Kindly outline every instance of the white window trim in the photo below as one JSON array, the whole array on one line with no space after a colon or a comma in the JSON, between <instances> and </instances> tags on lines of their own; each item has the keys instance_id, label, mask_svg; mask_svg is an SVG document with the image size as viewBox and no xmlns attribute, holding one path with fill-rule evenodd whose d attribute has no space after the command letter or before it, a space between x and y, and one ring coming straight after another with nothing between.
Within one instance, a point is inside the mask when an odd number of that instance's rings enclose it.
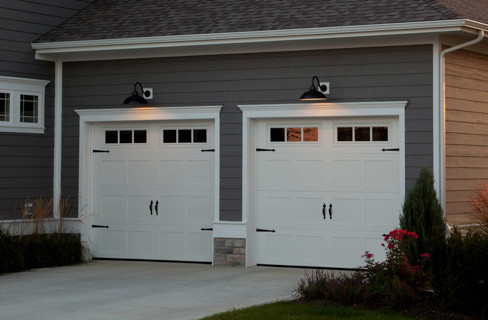
<instances>
[{"instance_id":1,"label":"white window trim","mask_svg":"<svg viewBox=\"0 0 488 320\"><path fill-rule=\"evenodd\" d=\"M214 223L219 222L220 202L220 112L223 106L195 106L193 107L144 107L128 108L106 109L92 109L74 110L80 116L79 135L79 180L78 217L85 221L83 228L82 233L92 239L91 216L91 199L92 183L91 179L92 161L92 145L93 141L92 132L93 125L102 122L119 122L150 121L173 120L213 120L214 124L214 143L215 147L214 164Z\"/></svg>"},{"instance_id":2,"label":"white window trim","mask_svg":"<svg viewBox=\"0 0 488 320\"><path fill-rule=\"evenodd\" d=\"M406 186L405 181L405 108L409 101L382 101L378 102L356 102L334 103L292 104L237 105L243 111L243 124L242 187L242 222L231 230L237 235L246 234L246 267L255 266L255 216L253 205L255 184L254 175L255 166L253 149L255 148L253 136L255 120L266 118L282 118L295 119L321 117L350 117L373 116L393 116L398 117L398 145L400 149L399 154L399 179L400 195L404 195Z\"/></svg>"},{"instance_id":3,"label":"white window trim","mask_svg":"<svg viewBox=\"0 0 488 320\"><path fill-rule=\"evenodd\" d=\"M45 87L51 81L45 80L0 76L0 92L10 94L10 120L7 122L0 121L0 132L27 133L33 133L42 134L45 130L44 122L45 114ZM20 122L20 95L32 95L38 97L38 123L30 123Z\"/></svg>"}]
</instances>

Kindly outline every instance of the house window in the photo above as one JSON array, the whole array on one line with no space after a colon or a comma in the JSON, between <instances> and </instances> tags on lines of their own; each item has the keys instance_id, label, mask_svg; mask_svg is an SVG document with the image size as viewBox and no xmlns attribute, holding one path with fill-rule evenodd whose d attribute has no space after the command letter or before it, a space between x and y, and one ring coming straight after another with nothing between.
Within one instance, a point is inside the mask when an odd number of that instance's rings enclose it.
<instances>
[{"instance_id":1,"label":"house window","mask_svg":"<svg viewBox=\"0 0 488 320\"><path fill-rule=\"evenodd\" d=\"M0 76L0 132L42 133L44 133L44 103L45 87L50 81L32 79Z\"/></svg>"},{"instance_id":2,"label":"house window","mask_svg":"<svg viewBox=\"0 0 488 320\"><path fill-rule=\"evenodd\" d=\"M163 129L163 144L182 143L182 144L205 143L207 142L207 129Z\"/></svg>"}]
</instances>

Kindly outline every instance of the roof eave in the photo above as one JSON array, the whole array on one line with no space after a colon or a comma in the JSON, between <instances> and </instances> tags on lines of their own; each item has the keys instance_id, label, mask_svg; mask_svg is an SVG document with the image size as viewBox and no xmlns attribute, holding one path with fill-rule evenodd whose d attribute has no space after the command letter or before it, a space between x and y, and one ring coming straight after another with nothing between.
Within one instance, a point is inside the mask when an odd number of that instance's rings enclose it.
<instances>
[{"instance_id":1,"label":"roof eave","mask_svg":"<svg viewBox=\"0 0 488 320\"><path fill-rule=\"evenodd\" d=\"M297 29L226 33L204 34L152 37L127 38L55 42L32 43L32 47L36 52L36 58L44 60L62 60L77 61L80 54L89 53L92 61L98 52L103 52L106 58L108 52L160 49L171 48L196 48L204 46L241 45L241 46L266 43L289 43L293 42L344 38L389 36L415 34L438 33L462 31L465 27L475 28L488 27L488 25L465 19L449 20L369 25ZM70 59L71 54L74 58Z\"/></svg>"}]
</instances>

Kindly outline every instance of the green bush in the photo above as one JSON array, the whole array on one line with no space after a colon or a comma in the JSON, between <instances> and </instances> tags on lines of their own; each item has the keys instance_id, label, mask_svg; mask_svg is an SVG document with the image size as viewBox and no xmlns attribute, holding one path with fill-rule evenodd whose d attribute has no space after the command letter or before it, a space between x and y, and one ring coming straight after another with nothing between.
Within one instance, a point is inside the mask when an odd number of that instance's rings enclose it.
<instances>
[{"instance_id":1,"label":"green bush","mask_svg":"<svg viewBox=\"0 0 488 320\"><path fill-rule=\"evenodd\" d=\"M18 236L12 236L0 231L0 274L5 273L22 271L35 268L40 268L69 265L83 262L83 247L81 241L80 236L76 234L60 233L62 234L38 234Z\"/></svg>"},{"instance_id":2,"label":"green bush","mask_svg":"<svg viewBox=\"0 0 488 320\"><path fill-rule=\"evenodd\" d=\"M439 256L438 266L432 270L435 278L445 280L435 282L434 288L441 298L444 305L448 308L486 318L488 317L488 236L484 232L475 231L470 231L463 237L459 231L455 230L442 249L445 256Z\"/></svg>"},{"instance_id":3,"label":"green bush","mask_svg":"<svg viewBox=\"0 0 488 320\"><path fill-rule=\"evenodd\" d=\"M419 255L423 253L433 254L433 249L436 245L433 241L444 241L446 224L444 220L442 207L437 198L436 192L434 188L434 178L430 169L424 167L421 171L414 185L407 194L403 206L403 212L400 218L400 228L416 233L419 237L419 240L410 246L407 251L409 258L413 264L417 264Z\"/></svg>"}]
</instances>

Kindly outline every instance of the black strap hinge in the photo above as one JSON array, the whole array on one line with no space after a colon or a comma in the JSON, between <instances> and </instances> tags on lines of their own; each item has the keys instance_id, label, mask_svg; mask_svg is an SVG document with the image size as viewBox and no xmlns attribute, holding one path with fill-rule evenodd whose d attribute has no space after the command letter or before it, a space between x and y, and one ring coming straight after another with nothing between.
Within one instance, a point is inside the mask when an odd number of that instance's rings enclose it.
<instances>
[{"instance_id":1,"label":"black strap hinge","mask_svg":"<svg viewBox=\"0 0 488 320\"><path fill-rule=\"evenodd\" d=\"M273 149L257 148L256 147L256 151L261 152L274 152L277 150Z\"/></svg>"},{"instance_id":2,"label":"black strap hinge","mask_svg":"<svg viewBox=\"0 0 488 320\"><path fill-rule=\"evenodd\" d=\"M201 228L201 231L213 231L213 228Z\"/></svg>"},{"instance_id":3,"label":"black strap hinge","mask_svg":"<svg viewBox=\"0 0 488 320\"><path fill-rule=\"evenodd\" d=\"M108 153L111 151L107 150L98 150L96 149L92 151L95 153Z\"/></svg>"},{"instance_id":4,"label":"black strap hinge","mask_svg":"<svg viewBox=\"0 0 488 320\"><path fill-rule=\"evenodd\" d=\"M201 149L201 152L215 152L215 149Z\"/></svg>"},{"instance_id":5,"label":"black strap hinge","mask_svg":"<svg viewBox=\"0 0 488 320\"><path fill-rule=\"evenodd\" d=\"M256 229L256 232L269 232L273 233L277 232L275 230L267 229L258 229L260 228Z\"/></svg>"},{"instance_id":6,"label":"black strap hinge","mask_svg":"<svg viewBox=\"0 0 488 320\"><path fill-rule=\"evenodd\" d=\"M390 151L400 151L400 149L398 148L394 148L386 149L388 148L383 148L382 150L383 152Z\"/></svg>"},{"instance_id":7,"label":"black strap hinge","mask_svg":"<svg viewBox=\"0 0 488 320\"><path fill-rule=\"evenodd\" d=\"M109 226L107 225L98 225L94 224L93 226L92 224L92 228L107 228L108 230Z\"/></svg>"}]
</instances>

